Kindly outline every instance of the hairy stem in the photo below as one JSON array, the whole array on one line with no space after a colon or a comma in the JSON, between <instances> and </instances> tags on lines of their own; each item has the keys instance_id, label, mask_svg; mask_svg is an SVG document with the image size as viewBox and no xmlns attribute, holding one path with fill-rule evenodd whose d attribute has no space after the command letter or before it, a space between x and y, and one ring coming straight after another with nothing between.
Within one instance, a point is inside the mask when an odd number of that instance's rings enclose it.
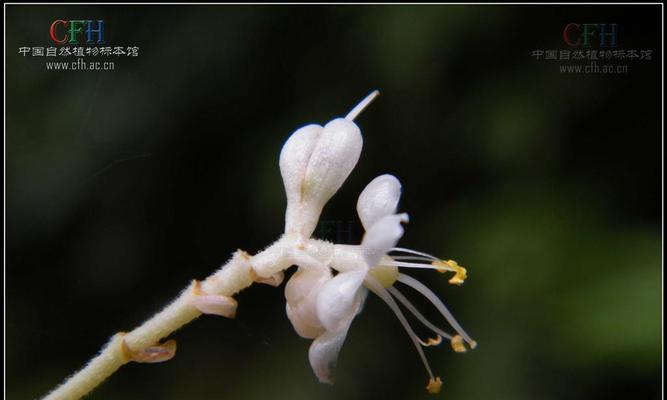
<instances>
[{"instance_id":1,"label":"hairy stem","mask_svg":"<svg viewBox=\"0 0 667 400\"><path fill-rule=\"evenodd\" d=\"M203 314L192 304L191 299L195 294L193 290L194 282L184 290L174 301L148 320L127 334L116 334L86 366L71 376L62 384L47 395L44 400L69 399L78 399L90 392L123 365L133 359L129 353L140 353L156 345L162 339ZM239 251L220 269L204 281L201 286L206 293L224 296L230 296L251 285L256 276L250 265L248 257L244 252Z\"/></svg>"},{"instance_id":2,"label":"hairy stem","mask_svg":"<svg viewBox=\"0 0 667 400\"><path fill-rule=\"evenodd\" d=\"M216 312L215 308L201 309L196 306L197 296L204 296L208 299L219 296L229 301L224 306L230 305L231 296L255 282L278 286L282 282L284 270L294 264L298 265L305 260L309 263L324 262L332 257L334 248L332 243L314 239L304 239L298 236L283 235L278 241L252 257L242 250L238 250L228 262L202 282L194 281L174 300L158 313L130 332L116 334L88 364L47 395L43 400L67 400L81 398L91 391L126 363L131 361L144 362L156 362L168 360L175 354L175 342L170 341L162 345L158 342L202 314L202 310L208 313L233 317L233 313ZM217 305L215 299L211 303Z\"/></svg>"}]
</instances>

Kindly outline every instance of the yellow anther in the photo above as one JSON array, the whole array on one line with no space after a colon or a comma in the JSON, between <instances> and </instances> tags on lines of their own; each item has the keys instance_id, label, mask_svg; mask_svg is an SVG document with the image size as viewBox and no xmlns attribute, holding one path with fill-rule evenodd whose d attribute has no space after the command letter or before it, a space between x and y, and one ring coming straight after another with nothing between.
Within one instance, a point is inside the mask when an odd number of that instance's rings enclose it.
<instances>
[{"instance_id":1,"label":"yellow anther","mask_svg":"<svg viewBox=\"0 0 667 400\"><path fill-rule=\"evenodd\" d=\"M451 345L455 352L462 353L467 351L463 339L460 335L456 335L452 337L451 341Z\"/></svg>"},{"instance_id":2,"label":"yellow anther","mask_svg":"<svg viewBox=\"0 0 667 400\"><path fill-rule=\"evenodd\" d=\"M452 260L440 260L436 261L432 261L432 265L435 266L437 271L441 273L454 272L455 274L449 281L450 284L460 285L464 282L467 277L467 270L463 267L459 265L456 261Z\"/></svg>"},{"instance_id":3,"label":"yellow anther","mask_svg":"<svg viewBox=\"0 0 667 400\"><path fill-rule=\"evenodd\" d=\"M437 272L441 273L445 273L449 271L453 271L453 270L449 264L445 261L441 260L436 260L438 261L433 261L431 264L435 267L436 267Z\"/></svg>"},{"instance_id":4,"label":"yellow anther","mask_svg":"<svg viewBox=\"0 0 667 400\"><path fill-rule=\"evenodd\" d=\"M442 343L442 337L439 335L437 335L436 338L429 338L425 341L419 340L422 346L427 347L433 346L437 346Z\"/></svg>"},{"instance_id":5,"label":"yellow anther","mask_svg":"<svg viewBox=\"0 0 667 400\"><path fill-rule=\"evenodd\" d=\"M435 377L437 378L431 378L426 388L430 395L431 394L437 394L440 392L442 384L440 377Z\"/></svg>"}]
</instances>

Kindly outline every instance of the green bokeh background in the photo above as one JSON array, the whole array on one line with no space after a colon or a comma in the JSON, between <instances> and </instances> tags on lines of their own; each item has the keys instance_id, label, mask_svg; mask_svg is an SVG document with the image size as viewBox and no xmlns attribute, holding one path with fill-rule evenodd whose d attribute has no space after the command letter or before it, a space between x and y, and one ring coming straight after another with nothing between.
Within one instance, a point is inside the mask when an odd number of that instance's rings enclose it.
<instances>
[{"instance_id":1,"label":"green bokeh background","mask_svg":"<svg viewBox=\"0 0 667 400\"><path fill-rule=\"evenodd\" d=\"M370 179L382 173L395 173L405 188L400 208L412 216L400 245L455 259L470 270L465 287L452 287L440 274L413 273L437 292L480 345L475 351L456 355L448 346L426 349L433 368L444 380L442 399L658 399L661 381L661 6L11 6L6 7L6 391L8 399L38 398L89 359L114 332L133 328L176 295L193 278L204 278L240 247L255 253L281 234L285 201L277 162L281 145L295 128L310 122L324 123L345 113L370 90L380 88L382 95L358 120L366 143L358 166L324 211L323 221L356 222L355 198ZM237 295L240 306L235 321L205 316L173 335L180 347L170 363L126 366L91 395L90 399L296 399L429 398L424 389L427 377L408 338L389 309L373 295L355 321L339 358L336 386L319 385L307 361L308 341L298 337L285 317L283 289L257 285ZM19 56L19 46L50 46L49 25L56 19L105 19L108 45L140 46L140 57L118 59L115 71L46 71L43 59ZM532 50L565 49L561 30L569 22L619 24L619 49L653 49L653 61L629 61L630 73L617 75L559 74L558 63L531 59ZM438 318L425 302L406 291L427 316Z\"/></svg>"}]
</instances>

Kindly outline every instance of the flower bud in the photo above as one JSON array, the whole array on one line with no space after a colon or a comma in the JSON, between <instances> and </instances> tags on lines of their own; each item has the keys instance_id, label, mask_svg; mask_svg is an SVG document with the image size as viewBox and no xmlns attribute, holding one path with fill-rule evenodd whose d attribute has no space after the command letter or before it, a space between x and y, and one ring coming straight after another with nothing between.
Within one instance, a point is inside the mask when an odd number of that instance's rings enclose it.
<instances>
[{"instance_id":1,"label":"flower bud","mask_svg":"<svg viewBox=\"0 0 667 400\"><path fill-rule=\"evenodd\" d=\"M358 161L363 143L360 130L354 122L339 117L322 127L315 125L308 125L296 131L288 140L283 147L280 158L280 167L287 195L286 233L296 233L309 238L315 229L323 207L341 186Z\"/></svg>"}]
</instances>

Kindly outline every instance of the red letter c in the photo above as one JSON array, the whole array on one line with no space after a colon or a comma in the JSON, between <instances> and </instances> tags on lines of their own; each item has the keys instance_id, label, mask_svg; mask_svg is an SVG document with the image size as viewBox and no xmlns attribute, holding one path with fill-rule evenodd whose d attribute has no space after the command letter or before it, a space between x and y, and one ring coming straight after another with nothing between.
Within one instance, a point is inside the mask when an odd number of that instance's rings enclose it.
<instances>
[{"instance_id":1,"label":"red letter c","mask_svg":"<svg viewBox=\"0 0 667 400\"><path fill-rule=\"evenodd\" d=\"M573 43L570 38L570 30L575 27L578 32L581 32L581 28L580 24L574 23L570 23L565 26L563 33L563 38L566 44L567 44L572 47L578 47L581 43L581 37L577 38L577 41Z\"/></svg>"},{"instance_id":2,"label":"red letter c","mask_svg":"<svg viewBox=\"0 0 667 400\"><path fill-rule=\"evenodd\" d=\"M67 33L64 38L60 40L56 37L56 29L57 25L61 24L62 25L66 28L68 24L68 21L62 20L56 20L51 24L50 31L50 35L53 41L57 44L61 45L67 42L68 38L68 37Z\"/></svg>"}]
</instances>

